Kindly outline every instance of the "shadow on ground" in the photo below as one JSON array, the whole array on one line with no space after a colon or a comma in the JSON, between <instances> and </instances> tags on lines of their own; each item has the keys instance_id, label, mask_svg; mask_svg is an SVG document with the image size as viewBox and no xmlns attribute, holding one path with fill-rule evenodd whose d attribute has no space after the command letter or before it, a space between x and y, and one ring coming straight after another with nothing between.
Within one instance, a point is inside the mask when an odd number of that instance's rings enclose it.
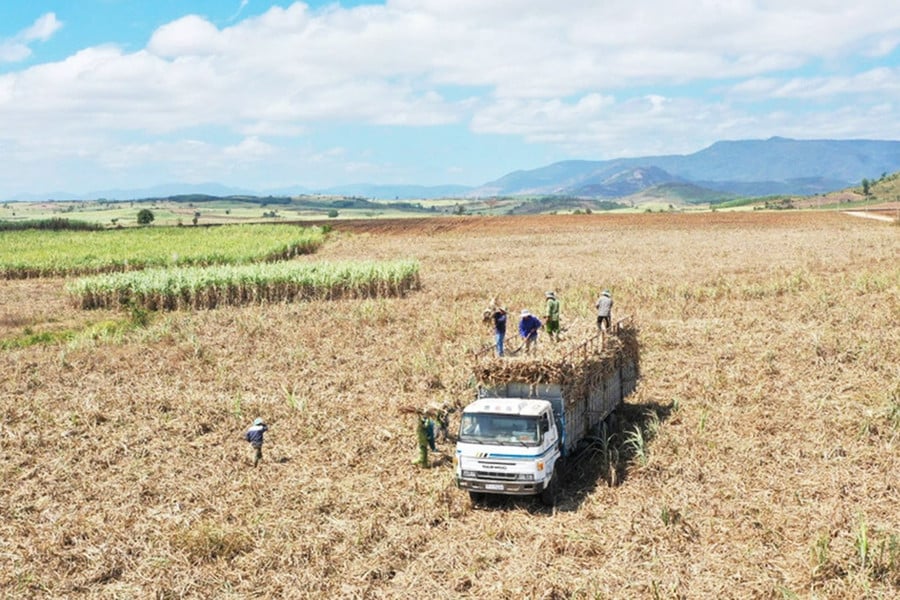
<instances>
[{"instance_id":1,"label":"shadow on ground","mask_svg":"<svg viewBox=\"0 0 900 600\"><path fill-rule=\"evenodd\" d=\"M520 497L485 494L475 505L479 509L502 510L526 510L533 514L552 514L556 512L576 511L586 499L601 485L616 487L628 484L629 465L642 462L648 453L660 425L666 421L675 409L673 403L665 404L652 402L640 404L622 404L605 420L600 429L586 439L584 445L569 459L563 473L563 480L556 506L544 506L538 497Z\"/></svg>"}]
</instances>

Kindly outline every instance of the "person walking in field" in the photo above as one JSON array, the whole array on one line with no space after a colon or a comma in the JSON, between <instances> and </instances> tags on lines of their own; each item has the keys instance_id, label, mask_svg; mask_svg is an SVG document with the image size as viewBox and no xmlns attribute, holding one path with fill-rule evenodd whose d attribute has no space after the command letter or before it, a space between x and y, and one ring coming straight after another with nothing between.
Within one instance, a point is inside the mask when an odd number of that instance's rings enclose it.
<instances>
[{"instance_id":1,"label":"person walking in field","mask_svg":"<svg viewBox=\"0 0 900 600\"><path fill-rule=\"evenodd\" d=\"M267 425L262 418L256 418L254 421L252 426L246 431L245 436L246 441L250 443L255 450L254 467L257 467L262 458L262 450L264 439L264 435L268 429Z\"/></svg>"},{"instance_id":2,"label":"person walking in field","mask_svg":"<svg viewBox=\"0 0 900 600\"><path fill-rule=\"evenodd\" d=\"M535 316L527 309L522 309L519 325L519 334L524 340L524 349L526 354L530 353L537 345L538 337L538 333L543 324L540 319Z\"/></svg>"},{"instance_id":3,"label":"person walking in field","mask_svg":"<svg viewBox=\"0 0 900 600\"><path fill-rule=\"evenodd\" d=\"M609 290L604 290L595 305L597 309L597 326L601 331L608 330L611 326L611 311L613 303Z\"/></svg>"},{"instance_id":4,"label":"person walking in field","mask_svg":"<svg viewBox=\"0 0 900 600\"><path fill-rule=\"evenodd\" d=\"M500 304L496 296L484 313L484 320L493 324L496 351L498 357L504 356L504 343L506 332L507 316L507 312Z\"/></svg>"},{"instance_id":5,"label":"person walking in field","mask_svg":"<svg viewBox=\"0 0 900 600\"><path fill-rule=\"evenodd\" d=\"M545 314L546 330L550 338L557 342L559 341L560 327L560 304L555 295L555 291L549 291L545 293L546 299L546 309Z\"/></svg>"}]
</instances>

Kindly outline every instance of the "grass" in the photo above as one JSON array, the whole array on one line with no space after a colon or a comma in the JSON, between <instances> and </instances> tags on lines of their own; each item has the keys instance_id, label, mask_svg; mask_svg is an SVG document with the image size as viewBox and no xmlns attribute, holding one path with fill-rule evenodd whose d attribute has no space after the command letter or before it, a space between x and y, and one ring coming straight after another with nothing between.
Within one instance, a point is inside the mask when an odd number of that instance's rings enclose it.
<instances>
[{"instance_id":1,"label":"grass","mask_svg":"<svg viewBox=\"0 0 900 600\"><path fill-rule=\"evenodd\" d=\"M47 219L20 221L4 221L0 220L0 231L23 230L49 230L90 231L101 230L103 227L95 223L61 218L51 218Z\"/></svg>"},{"instance_id":2,"label":"grass","mask_svg":"<svg viewBox=\"0 0 900 600\"><path fill-rule=\"evenodd\" d=\"M639 426L635 426L627 433L626 444L637 461L641 466L646 466L648 462L647 447L646 439L642 430Z\"/></svg>"},{"instance_id":3,"label":"grass","mask_svg":"<svg viewBox=\"0 0 900 600\"><path fill-rule=\"evenodd\" d=\"M5 516L0 522L0 595L40 597L244 597L263 592L274 597L434 598L894 598L898 587L897 387L900 380L900 270L895 226L819 212L721 212L698 215L592 215L335 224L336 237L317 252L316 261L387 261L414 254L420 266L421 287L405 296L255 305L159 314L128 334L73 344L37 344L0 350L0 496ZM452 444L440 444L431 470L414 469L414 420L399 409L433 402L461 404L473 397L469 353L492 339L478 317L494 294L512 310L541 310L544 290L556 289L564 326L592 325L595 296L605 287L614 291L614 315L634 314L642 330L641 384L606 433L574 468L554 512L529 499L501 499L474 506L452 484ZM86 312L69 305L63 279L0 280L0 334L4 339L24 329L81 331L97 320L127 318L117 312ZM243 433L257 415L270 423L263 462L256 470ZM645 466L624 441L631 431L641 431Z\"/></svg>"},{"instance_id":4,"label":"grass","mask_svg":"<svg viewBox=\"0 0 900 600\"><path fill-rule=\"evenodd\" d=\"M147 326L151 321L151 316L140 308L132 308L130 317L102 320L77 328L50 330L36 332L30 327L25 327L21 334L11 336L0 340L0 350L8 350L25 348L37 345L50 345L66 343L77 343L82 340L118 340L127 333Z\"/></svg>"}]
</instances>

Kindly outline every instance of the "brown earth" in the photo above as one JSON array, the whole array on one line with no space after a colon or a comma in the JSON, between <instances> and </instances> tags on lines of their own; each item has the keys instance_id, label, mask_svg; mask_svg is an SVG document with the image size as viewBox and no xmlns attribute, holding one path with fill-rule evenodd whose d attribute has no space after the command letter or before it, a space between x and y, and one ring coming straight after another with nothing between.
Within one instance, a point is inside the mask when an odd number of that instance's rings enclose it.
<instances>
[{"instance_id":1,"label":"brown earth","mask_svg":"<svg viewBox=\"0 0 900 600\"><path fill-rule=\"evenodd\" d=\"M249 596L299 598L897 598L900 587L900 238L897 226L830 213L719 213L680 215L488 217L330 223L336 232L313 260L419 258L424 288L403 298L250 307L155 315L149 326L119 335L79 335L71 342L0 351L0 510L0 597L244 598ZM529 500L497 500L475 507L453 484L451 443L440 443L432 470L416 470L413 423L400 409L435 402L463 403L473 396L468 353L491 340L479 317L488 298L497 294L509 308L540 311L545 290L555 289L573 339L591 330L595 297L604 287L613 291L615 316L632 315L641 327L643 380L619 415L627 433L637 426L645 442L628 447L615 482L588 456L575 467L555 511ZM116 315L79 312L64 298L64 280L0 281L0 340L46 330L83 327ZM242 433L257 415L271 424L262 465L255 470Z\"/></svg>"}]
</instances>

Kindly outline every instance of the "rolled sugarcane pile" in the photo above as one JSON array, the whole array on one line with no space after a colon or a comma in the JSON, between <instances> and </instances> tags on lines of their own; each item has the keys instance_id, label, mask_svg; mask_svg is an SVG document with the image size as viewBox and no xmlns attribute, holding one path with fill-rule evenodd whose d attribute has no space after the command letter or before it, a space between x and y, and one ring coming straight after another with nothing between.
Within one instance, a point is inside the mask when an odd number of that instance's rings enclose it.
<instances>
[{"instance_id":1,"label":"rolled sugarcane pile","mask_svg":"<svg viewBox=\"0 0 900 600\"><path fill-rule=\"evenodd\" d=\"M543 350L527 355L517 355L513 357L491 357L476 358L473 364L473 374L478 384L492 386L512 382L521 382L531 384L557 383L562 386L564 396L570 400L586 397L592 389L596 389L612 371L620 366L623 361L632 361L638 373L640 350L638 338L638 328L630 318L619 322L612 332L597 333L576 344L569 343L556 346L545 345Z\"/></svg>"}]
</instances>

